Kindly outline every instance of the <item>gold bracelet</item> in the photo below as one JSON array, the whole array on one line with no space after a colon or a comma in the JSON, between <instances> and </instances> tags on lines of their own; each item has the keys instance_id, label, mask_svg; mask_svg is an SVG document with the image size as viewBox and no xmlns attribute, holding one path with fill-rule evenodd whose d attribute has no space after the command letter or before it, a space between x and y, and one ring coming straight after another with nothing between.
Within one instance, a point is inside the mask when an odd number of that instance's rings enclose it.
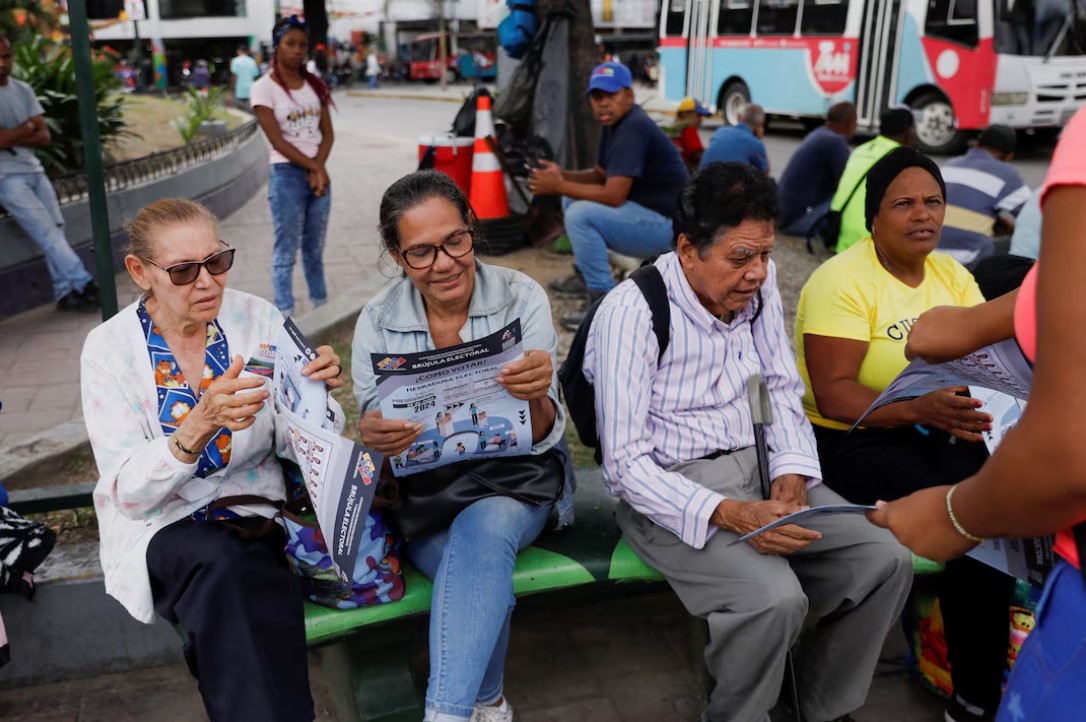
<instances>
[{"instance_id":1,"label":"gold bracelet","mask_svg":"<svg viewBox=\"0 0 1086 722\"><path fill-rule=\"evenodd\" d=\"M985 539L969 533L959 521L954 512L952 504L952 499L956 486L951 486L946 495L946 507L951 522L954 528L960 535L969 540L978 543L985 541Z\"/></svg>"},{"instance_id":2,"label":"gold bracelet","mask_svg":"<svg viewBox=\"0 0 1086 722\"><path fill-rule=\"evenodd\" d=\"M195 455L199 455L203 452L193 451L188 449L180 443L180 441L173 435L172 439L176 447L183 453L191 456Z\"/></svg>"}]
</instances>

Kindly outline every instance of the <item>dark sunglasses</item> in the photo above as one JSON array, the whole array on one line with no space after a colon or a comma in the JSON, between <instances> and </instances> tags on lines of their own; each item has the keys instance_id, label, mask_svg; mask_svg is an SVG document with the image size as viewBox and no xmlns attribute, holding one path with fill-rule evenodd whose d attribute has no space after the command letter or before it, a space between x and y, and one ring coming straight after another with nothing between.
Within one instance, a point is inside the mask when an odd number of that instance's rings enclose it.
<instances>
[{"instance_id":1,"label":"dark sunglasses","mask_svg":"<svg viewBox=\"0 0 1086 722\"><path fill-rule=\"evenodd\" d=\"M474 249L474 234L469 230L463 230L453 234L443 243L439 245L418 245L405 250L399 250L400 255L411 268L418 270L429 268L436 261L439 251L443 251L451 258L461 258Z\"/></svg>"},{"instance_id":2,"label":"dark sunglasses","mask_svg":"<svg viewBox=\"0 0 1086 722\"><path fill-rule=\"evenodd\" d=\"M181 286L190 284L197 280L201 267L205 267L212 276L220 275L230 270L233 264L236 249L229 248L213 255L200 262L184 262L172 265L168 267L163 267L152 260L147 258L142 259L168 273L173 284ZM224 245L228 245L224 242L220 241Z\"/></svg>"}]
</instances>

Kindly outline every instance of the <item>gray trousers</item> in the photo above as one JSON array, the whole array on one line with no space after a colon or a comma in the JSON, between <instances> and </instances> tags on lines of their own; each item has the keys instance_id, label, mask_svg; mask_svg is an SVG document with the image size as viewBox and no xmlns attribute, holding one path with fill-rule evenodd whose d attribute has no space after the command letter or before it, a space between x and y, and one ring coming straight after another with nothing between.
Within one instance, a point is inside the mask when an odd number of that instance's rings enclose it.
<instances>
[{"instance_id":1,"label":"gray trousers","mask_svg":"<svg viewBox=\"0 0 1086 722\"><path fill-rule=\"evenodd\" d=\"M869 524L862 516L840 515L819 518L810 525L824 537L792 555L762 555L748 544L728 545L737 535L718 529L702 550L695 549L622 502L617 511L618 522L631 546L644 561L664 575L690 614L706 619L710 630L704 658L715 683L705 718L713 722L765 722L780 693L787 651L796 644L808 613L813 618L794 654L801 711L809 722L825 722L856 710L864 704L884 638L903 607L912 579L912 556L886 531ZM669 469L735 500L760 500L761 494L755 450L747 448L716 459L684 462ZM843 503L843 499L821 484L808 492L810 506Z\"/></svg>"}]
</instances>

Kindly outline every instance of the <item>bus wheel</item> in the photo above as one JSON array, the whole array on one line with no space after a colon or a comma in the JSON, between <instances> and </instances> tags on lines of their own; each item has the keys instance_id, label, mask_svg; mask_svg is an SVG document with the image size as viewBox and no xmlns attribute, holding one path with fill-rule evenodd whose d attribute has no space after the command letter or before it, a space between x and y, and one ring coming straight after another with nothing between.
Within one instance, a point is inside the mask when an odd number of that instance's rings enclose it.
<instances>
[{"instance_id":1,"label":"bus wheel","mask_svg":"<svg viewBox=\"0 0 1086 722\"><path fill-rule=\"evenodd\" d=\"M916 133L919 149L928 154L951 155L959 153L965 145L965 134L956 127L956 120L952 105L943 95L935 93L928 93L918 98L912 105L917 117L916 126Z\"/></svg>"},{"instance_id":2,"label":"bus wheel","mask_svg":"<svg viewBox=\"0 0 1086 722\"><path fill-rule=\"evenodd\" d=\"M455 71L449 69L445 71L445 82L448 84L452 84L458 82L459 79Z\"/></svg>"},{"instance_id":3,"label":"bus wheel","mask_svg":"<svg viewBox=\"0 0 1086 722\"><path fill-rule=\"evenodd\" d=\"M743 81L733 81L722 90L718 104L718 108L722 115L725 124L733 126L740 122L740 115L744 107L751 102L749 87Z\"/></svg>"}]
</instances>

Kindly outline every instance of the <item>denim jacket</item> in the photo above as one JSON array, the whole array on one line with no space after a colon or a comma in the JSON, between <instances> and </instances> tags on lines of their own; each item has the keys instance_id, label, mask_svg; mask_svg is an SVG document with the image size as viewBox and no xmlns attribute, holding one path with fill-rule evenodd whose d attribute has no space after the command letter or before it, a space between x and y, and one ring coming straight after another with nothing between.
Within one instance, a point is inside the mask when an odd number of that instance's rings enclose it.
<instances>
[{"instance_id":1,"label":"denim jacket","mask_svg":"<svg viewBox=\"0 0 1086 722\"><path fill-rule=\"evenodd\" d=\"M524 350L545 350L550 354L554 371L548 395L556 407L556 417L550 433L532 447L532 454L544 453L563 439L567 415L558 395L556 348L557 340L548 297L541 286L525 274L514 270L485 264L477 260L475 279L466 322L459 335L464 342L475 340L496 332L519 317L521 324ZM357 322L353 341L352 376L360 413L380 409L370 354L386 355L423 352L434 349L422 296L407 276L392 281L365 306Z\"/></svg>"}]
</instances>

